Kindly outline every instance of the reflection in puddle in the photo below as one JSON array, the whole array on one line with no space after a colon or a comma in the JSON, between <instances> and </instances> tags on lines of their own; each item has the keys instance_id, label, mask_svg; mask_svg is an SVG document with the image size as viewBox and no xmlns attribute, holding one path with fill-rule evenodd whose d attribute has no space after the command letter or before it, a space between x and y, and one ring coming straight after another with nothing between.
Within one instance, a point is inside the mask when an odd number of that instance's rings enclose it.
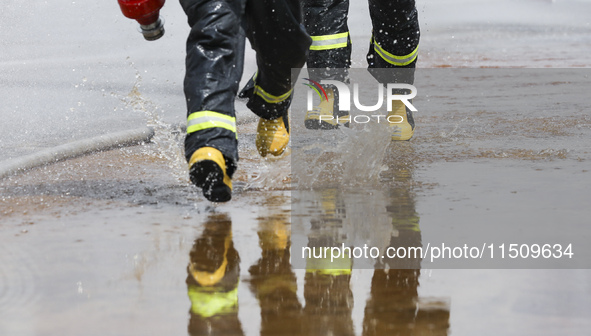
<instances>
[{"instance_id":1,"label":"reflection in puddle","mask_svg":"<svg viewBox=\"0 0 591 336\"><path fill-rule=\"evenodd\" d=\"M308 325L314 324L317 330L325 329L317 334L344 334L339 328L351 325L352 294L350 290L351 268L373 269L370 293L365 305L362 335L447 335L449 328L449 305L446 300L420 299L418 293L421 260L419 256L403 258L387 258L385 251L391 248L422 247L422 242L419 216L415 209L415 202L412 190L412 166L399 159L401 149L413 152L411 147L390 146L385 156L383 170L379 176L382 187L369 190L328 188L321 186L315 189L294 191L294 205L295 237L302 231L307 238L299 240L307 243L306 247L318 251L328 248L339 247L354 249L364 246L376 248L380 253L364 260L355 256L355 252L342 254L335 259L332 253L325 257L319 254L292 256L295 263L306 264L306 308L316 303L327 310L318 309L312 316L331 316L340 315L341 319L335 322L335 328L329 328L321 318L317 324L307 320ZM302 246L294 249L294 253L305 250ZM354 334L351 329L348 334Z\"/></svg>"},{"instance_id":2,"label":"reflection in puddle","mask_svg":"<svg viewBox=\"0 0 591 336\"><path fill-rule=\"evenodd\" d=\"M226 215L212 215L205 224L205 228L202 235L196 239L190 253L190 262L188 266L187 287L188 295L191 302L190 317L188 329L190 335L205 335L210 334L233 335L243 335L242 327L238 317L238 306L239 256L233 245L231 226L231 222Z\"/></svg>"},{"instance_id":3,"label":"reflection in puddle","mask_svg":"<svg viewBox=\"0 0 591 336\"><path fill-rule=\"evenodd\" d=\"M228 205L209 205L181 176L187 176L164 153L178 140L175 136L138 147L104 152L55 164L0 181L0 335L95 335L182 334L189 334L308 335L446 335L453 324L455 336L487 333L525 335L588 334L591 308L590 270L553 270L419 269L420 259L408 259L406 264L394 260L341 258L333 265L320 258L301 258L301 247L366 244L380 248L425 245L447 235L463 240L470 236L498 234L511 242L522 242L509 232L558 234L588 240L589 139L591 120L588 113L589 78L581 69L552 72L552 77L566 75L566 81L543 81L537 72L469 72L466 81L457 75L465 70L419 72L425 84L417 121L417 137L384 153L379 145L391 141L378 130L296 135L298 122L293 122L292 155L274 162L261 160L253 145L257 123L241 125L241 169L236 177L236 198ZM300 169L312 183L336 181L347 188L328 184L305 190L290 190L290 182L301 183L298 163L318 169ZM454 297L454 314L450 316L449 297ZM341 146L330 141L351 138ZM532 102L532 110L520 109ZM496 74L495 80L481 76Z\"/></svg>"},{"instance_id":4,"label":"reflection in puddle","mask_svg":"<svg viewBox=\"0 0 591 336\"><path fill-rule=\"evenodd\" d=\"M398 259L379 259L370 265L372 272L370 288L363 288L369 293L365 302L354 302L354 267L358 268L356 261L346 257L332 261L327 258L301 258L297 245L304 241L307 247L339 246L344 243L350 246L362 242L379 246L382 251L388 247L421 246L421 233L411 186L412 174L411 168L390 162L382 177L386 188L364 192L350 192L333 188L297 191L300 207L294 205L292 216L295 231L305 227L303 240L300 232L291 232L290 216L284 211L279 211L278 198L269 195L269 207L263 209L264 215L258 217L257 233L261 256L248 269L248 285L260 308L260 335L448 335L450 310L448 300L437 300L419 297L420 258ZM203 232L195 241L190 253L187 282L188 293L191 303L189 326L189 335L245 335L242 324L252 321L240 321L238 312L241 305L238 299L240 256L233 243L231 218L223 214L212 214L205 223ZM354 304L364 305L361 330L355 330ZM297 269L303 269L303 297L298 295Z\"/></svg>"}]
</instances>

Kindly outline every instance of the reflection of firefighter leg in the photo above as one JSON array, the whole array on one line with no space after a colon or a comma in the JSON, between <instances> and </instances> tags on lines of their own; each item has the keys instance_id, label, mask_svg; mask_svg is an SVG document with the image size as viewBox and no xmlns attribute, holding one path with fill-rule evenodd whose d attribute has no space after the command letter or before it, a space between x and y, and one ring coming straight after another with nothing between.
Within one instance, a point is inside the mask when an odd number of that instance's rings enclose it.
<instances>
[{"instance_id":1,"label":"reflection of firefighter leg","mask_svg":"<svg viewBox=\"0 0 591 336\"><path fill-rule=\"evenodd\" d=\"M326 189L318 192L319 199L323 212L316 218L312 218L312 226L308 241L308 247L312 250L311 255L307 256L304 295L306 303L304 311L305 325L305 335L354 335L352 319L353 296L350 287L352 264L350 256L344 255L332 260L330 255L323 255L322 251L325 247L340 246L343 238L344 202L338 190L334 189Z\"/></svg>"},{"instance_id":2,"label":"reflection of firefighter leg","mask_svg":"<svg viewBox=\"0 0 591 336\"><path fill-rule=\"evenodd\" d=\"M300 334L301 322L301 306L296 294L297 285L295 275L291 269L290 258L290 247L288 221L284 216L270 216L260 221L258 234L262 255L256 264L250 267L249 272L251 276L251 289L259 301L261 309L261 335Z\"/></svg>"},{"instance_id":3,"label":"reflection of firefighter leg","mask_svg":"<svg viewBox=\"0 0 591 336\"><path fill-rule=\"evenodd\" d=\"M387 269L376 269L373 274L370 297L366 304L363 331L363 336L378 335L447 335L449 320L449 307L444 300L419 300L417 289L419 285L420 267L420 254L415 255L407 251L404 258L382 258L379 265ZM414 211L414 203L408 198L408 193L395 189L394 193L402 192L401 198L393 198L402 204L400 208L409 207L404 211L400 210L397 201L388 210L393 218L394 234L390 240L389 248L395 248L398 252L401 248L410 251L408 247L421 247L421 234L418 224L418 217ZM400 252L399 257L404 252Z\"/></svg>"},{"instance_id":4,"label":"reflection of firefighter leg","mask_svg":"<svg viewBox=\"0 0 591 336\"><path fill-rule=\"evenodd\" d=\"M370 296L366 304L363 326L363 336L384 335L447 335L449 320L449 306L442 301L419 300L418 293L421 260L420 252L414 253L412 248L422 247L421 231L419 225L419 217L415 208L415 201L411 191L412 181L412 166L408 166L400 156L390 153L386 155L385 163L388 167L386 176L380 176L392 182L389 189L388 198L390 204L386 208L388 215L391 219L393 232L388 248L397 249L396 258L380 258L373 275ZM400 150L400 146L391 146L389 150Z\"/></svg>"},{"instance_id":5,"label":"reflection of firefighter leg","mask_svg":"<svg viewBox=\"0 0 591 336\"><path fill-rule=\"evenodd\" d=\"M196 239L190 253L190 260L187 281L188 295L191 302L190 319L188 328L190 335L218 334L229 335L243 335L241 324L238 318L239 255L233 246L231 227L231 222L225 215L211 216L205 224L205 228L201 236Z\"/></svg>"},{"instance_id":6,"label":"reflection of firefighter leg","mask_svg":"<svg viewBox=\"0 0 591 336\"><path fill-rule=\"evenodd\" d=\"M304 310L304 335L354 335L354 331L352 319L353 297L350 285L352 264L350 259L343 257L331 263L330 256L326 258L309 258L307 262L305 280L304 295L306 304ZM312 247L330 246L327 240L323 239L318 240L311 238L308 245Z\"/></svg>"},{"instance_id":7,"label":"reflection of firefighter leg","mask_svg":"<svg viewBox=\"0 0 591 336\"><path fill-rule=\"evenodd\" d=\"M410 269L390 269L386 271L378 269L373 274L370 296L366 304L362 336L395 335L434 335L443 336L448 334L449 324L449 305L446 301L429 299L421 300L418 296L418 291L420 270Z\"/></svg>"},{"instance_id":8,"label":"reflection of firefighter leg","mask_svg":"<svg viewBox=\"0 0 591 336\"><path fill-rule=\"evenodd\" d=\"M374 271L371 287L370 297L366 303L364 320L363 325L363 336L378 335L412 335L415 320L418 280L420 270L381 270L379 269Z\"/></svg>"},{"instance_id":9,"label":"reflection of firefighter leg","mask_svg":"<svg viewBox=\"0 0 591 336\"><path fill-rule=\"evenodd\" d=\"M333 188L323 189L320 193L321 206L324 213L322 217L327 220L330 220L342 222L345 216L345 205L343 200L338 190Z\"/></svg>"},{"instance_id":10,"label":"reflection of firefighter leg","mask_svg":"<svg viewBox=\"0 0 591 336\"><path fill-rule=\"evenodd\" d=\"M414 69L416 65L420 35L418 16L414 0L389 1L385 0L369 0L370 15L372 19L373 33L367 57L370 72L380 83L399 83L414 84ZM393 107L388 116L397 116L390 118L393 129L392 140L410 140L414 133L414 121L411 111L400 101L396 100ZM403 69L396 72L380 70L386 68Z\"/></svg>"},{"instance_id":11,"label":"reflection of firefighter leg","mask_svg":"<svg viewBox=\"0 0 591 336\"><path fill-rule=\"evenodd\" d=\"M306 271L304 293L306 304L304 310L304 335L354 335L354 332L352 319L353 297L350 287L351 269L336 269L324 268L317 264Z\"/></svg>"},{"instance_id":12,"label":"reflection of firefighter leg","mask_svg":"<svg viewBox=\"0 0 591 336\"><path fill-rule=\"evenodd\" d=\"M412 180L412 173L411 166L407 166L395 159L397 155L386 155L385 163L388 165L388 172L393 183L390 187L387 196L389 203L386 207L386 212L391 219L392 227L392 235L390 239L389 247L397 249L401 248L408 252L410 248L418 248L422 247L422 243L421 230L419 224L420 219L415 207L415 200L411 190ZM404 258L380 258L378 261L378 266L391 269L420 269L421 258L419 253L412 252L411 255L407 254ZM388 150L395 151L398 146L392 146Z\"/></svg>"},{"instance_id":13,"label":"reflection of firefighter leg","mask_svg":"<svg viewBox=\"0 0 591 336\"><path fill-rule=\"evenodd\" d=\"M312 43L307 61L309 75L311 80L317 82L324 80L336 80L344 82L348 81L348 69L351 64L351 42L347 22L349 0L303 0L305 26L312 39ZM310 129L333 129L338 127L337 116L347 128L349 111L338 111L338 91L332 86L325 86L327 95L321 98L321 103L306 113L305 126Z\"/></svg>"},{"instance_id":14,"label":"reflection of firefighter leg","mask_svg":"<svg viewBox=\"0 0 591 336\"><path fill-rule=\"evenodd\" d=\"M246 2L247 35L256 53L258 71L247 84L241 92L239 97L248 99L247 107L260 117L257 133L256 143L259 153L263 156L269 154L277 156L283 153L289 141L289 133L288 110L292 98L293 84L291 80L292 69L299 69L304 65L308 48L311 42L309 37L301 25L301 12L299 0L261 0Z\"/></svg>"}]
</instances>

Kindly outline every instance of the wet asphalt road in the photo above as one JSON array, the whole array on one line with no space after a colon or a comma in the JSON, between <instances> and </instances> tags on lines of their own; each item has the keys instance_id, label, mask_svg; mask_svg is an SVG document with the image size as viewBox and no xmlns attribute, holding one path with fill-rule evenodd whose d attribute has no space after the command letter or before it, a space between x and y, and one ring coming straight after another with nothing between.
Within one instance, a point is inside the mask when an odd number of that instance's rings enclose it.
<instances>
[{"instance_id":1,"label":"wet asphalt road","mask_svg":"<svg viewBox=\"0 0 591 336\"><path fill-rule=\"evenodd\" d=\"M245 117L239 126L241 162L232 203L210 205L187 181L180 138L169 126L184 119L182 89L184 39L187 29L180 6L170 2L165 9L167 37L158 44L145 43L117 7L74 2L31 4L9 1L0 15L8 28L2 30L3 55L0 152L5 160L76 139L153 124L159 131L151 144L98 153L51 165L0 181L0 335L159 335L164 334L337 335L472 335L583 335L590 330L591 279L584 242L589 240L589 172L591 123L587 95L588 68L589 40L588 1L525 1L508 6L509 1L429 2L418 4L423 30L421 68L440 68L418 72L417 83L427 99L417 99L417 134L410 143L374 146L388 143L388 133L379 128L365 134L361 128L318 135L294 126L292 155L268 162L259 158L253 146L255 124ZM375 246L479 243L488 239L497 243L531 243L539 239L573 243L579 267L568 267L564 258L545 268L528 261L518 265L486 263L445 265L414 259L409 266L381 261L345 263L322 270L322 264L309 264L298 255L302 247L368 243ZM290 187L298 166L310 153L323 154L311 166L325 169L328 162L337 166L330 178L342 182L362 181L345 188L322 186L315 192ZM350 24L354 40L354 66L363 67L364 45L369 34L364 5L355 3ZM457 67L529 67L532 71L469 70L458 73ZM63 9L71 13L47 27L38 18L55 18ZM207 282L216 279L216 285L205 289L195 279ZM314 136L332 146L319 146ZM239 104L239 117L248 114ZM572 68L548 72L544 68ZM180 52L162 54L163 48ZM301 115L294 112L295 126Z\"/></svg>"}]
</instances>

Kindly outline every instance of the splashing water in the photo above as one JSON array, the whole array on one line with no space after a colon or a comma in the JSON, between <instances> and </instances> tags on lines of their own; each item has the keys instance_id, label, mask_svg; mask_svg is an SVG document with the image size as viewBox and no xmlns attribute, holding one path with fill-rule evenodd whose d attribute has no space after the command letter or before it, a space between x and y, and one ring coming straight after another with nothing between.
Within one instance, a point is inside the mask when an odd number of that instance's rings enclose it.
<instances>
[{"instance_id":1,"label":"splashing water","mask_svg":"<svg viewBox=\"0 0 591 336\"><path fill-rule=\"evenodd\" d=\"M284 154L276 158L271 157L257 161L256 165L252 167L245 165L241 168L248 171L243 190L282 190L290 188L291 176L291 157L289 147Z\"/></svg>"},{"instance_id":2,"label":"splashing water","mask_svg":"<svg viewBox=\"0 0 591 336\"><path fill-rule=\"evenodd\" d=\"M173 174L178 181L189 183L188 170L184 154L184 150L182 145L184 138L184 133L180 125L172 125L164 122L158 113L161 109L158 105L153 102L142 95L139 89L142 78L139 74L136 74L136 80L133 87L129 93L123 97L119 97L125 104L125 106L130 108L135 112L143 113L147 119L147 127L153 127L155 134L151 141L156 145L158 153L154 153L158 158L165 159Z\"/></svg>"},{"instance_id":3,"label":"splashing water","mask_svg":"<svg viewBox=\"0 0 591 336\"><path fill-rule=\"evenodd\" d=\"M369 123L362 128L356 129L340 129L341 131L328 136L321 132L319 136L296 136L294 141L302 143L300 147L294 150L293 168L292 172L298 188L321 188L333 186L348 187L368 187L380 185L379 175L383 168L383 161L391 136L391 131L385 124Z\"/></svg>"}]
</instances>

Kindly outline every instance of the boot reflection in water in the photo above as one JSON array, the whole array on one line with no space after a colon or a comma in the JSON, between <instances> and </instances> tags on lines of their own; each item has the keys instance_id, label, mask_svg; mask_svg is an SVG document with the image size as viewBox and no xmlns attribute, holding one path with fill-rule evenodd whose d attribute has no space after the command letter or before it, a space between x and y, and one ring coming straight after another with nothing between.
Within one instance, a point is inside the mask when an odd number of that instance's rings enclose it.
<instances>
[{"instance_id":1,"label":"boot reflection in water","mask_svg":"<svg viewBox=\"0 0 591 336\"><path fill-rule=\"evenodd\" d=\"M429 327L433 322L429 318L425 319L422 311L418 315L418 292L421 258L395 259L389 259L383 258L377 266L372 277L370 297L366 303L363 325L363 336L378 335L446 335L447 328L443 329L444 333L424 333L423 327ZM415 246L421 246L421 233L418 227L418 217L410 216L405 220L401 218L400 213L392 213L393 223L397 236L392 236L389 246L395 248Z\"/></svg>"},{"instance_id":2,"label":"boot reflection in water","mask_svg":"<svg viewBox=\"0 0 591 336\"><path fill-rule=\"evenodd\" d=\"M370 297L366 303L362 336L394 335L409 336L427 335L432 336L443 336L448 335L450 310L448 300L434 299L419 299L418 292L420 269L392 269L386 270L376 269L372 279Z\"/></svg>"},{"instance_id":3,"label":"boot reflection in water","mask_svg":"<svg viewBox=\"0 0 591 336\"><path fill-rule=\"evenodd\" d=\"M385 335L447 335L449 327L449 305L443 300L420 300L418 294L421 260L420 255L411 258L399 259L381 258L376 265L371 285L370 297L366 304L362 336ZM387 158L391 158L392 162L387 162L390 183L388 197L390 205L386 207L388 215L392 220L393 233L388 247L396 248L405 247L421 247L423 242L419 225L419 217L415 209L415 201L411 191L412 179L412 168L401 163L407 160L399 160L400 154L394 156L392 152ZM400 145L389 150L401 150Z\"/></svg>"},{"instance_id":4,"label":"boot reflection in water","mask_svg":"<svg viewBox=\"0 0 591 336\"><path fill-rule=\"evenodd\" d=\"M303 325L305 330L301 335L355 335L354 331L352 318L353 298L352 292L350 288L351 270L342 269L340 270L330 269L320 270L307 270L305 277L304 295L306 304L304 310L304 317L305 321Z\"/></svg>"},{"instance_id":5,"label":"boot reflection in water","mask_svg":"<svg viewBox=\"0 0 591 336\"><path fill-rule=\"evenodd\" d=\"M352 318L353 296L350 286L352 264L350 258L346 257L335 259L332 263L329 255L328 258L309 258L306 262L306 271L304 289L305 306L304 311L303 335L355 335ZM343 236L343 221L346 216L345 205L341 194L338 190L329 188L319 192L319 202L323 212L311 220L311 233L308 239L308 247L340 246L344 242L340 240Z\"/></svg>"},{"instance_id":6,"label":"boot reflection in water","mask_svg":"<svg viewBox=\"0 0 591 336\"><path fill-rule=\"evenodd\" d=\"M296 277L291 267L290 260L290 241L289 220L285 214L273 215L260 219L258 233L260 246L262 250L261 258L248 270L251 275L250 286L252 291L258 299L261 310L261 335L265 336L284 335L301 335L301 305L296 295L297 285Z\"/></svg>"},{"instance_id":7,"label":"boot reflection in water","mask_svg":"<svg viewBox=\"0 0 591 336\"><path fill-rule=\"evenodd\" d=\"M196 239L190 253L190 262L187 268L188 274L186 281L189 298L191 302L190 317L188 329L190 335L244 335L238 314L239 255L233 246L232 235L232 225L230 219L225 215L214 215L209 218L205 224L205 228L200 237Z\"/></svg>"}]
</instances>

